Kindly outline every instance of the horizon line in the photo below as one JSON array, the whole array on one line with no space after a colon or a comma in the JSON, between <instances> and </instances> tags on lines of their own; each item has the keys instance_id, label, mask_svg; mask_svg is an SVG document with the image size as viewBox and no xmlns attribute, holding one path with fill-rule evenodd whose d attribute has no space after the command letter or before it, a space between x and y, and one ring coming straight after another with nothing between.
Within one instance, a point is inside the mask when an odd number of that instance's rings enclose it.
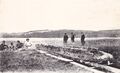
<instances>
[{"instance_id":1,"label":"horizon line","mask_svg":"<svg viewBox=\"0 0 120 73\"><path fill-rule=\"evenodd\" d=\"M97 31L95 32L101 31L105 31L116 30L120 30L120 29L108 29L104 30L106 29L101 30L103 29L99 30L85 30L73 29L41 29L39 30L38 28L37 30L33 30L25 31L11 32L0 32L1 33L22 33L26 32L39 31L53 31L66 30L71 30L75 31L73 30L78 31Z\"/></svg>"}]
</instances>

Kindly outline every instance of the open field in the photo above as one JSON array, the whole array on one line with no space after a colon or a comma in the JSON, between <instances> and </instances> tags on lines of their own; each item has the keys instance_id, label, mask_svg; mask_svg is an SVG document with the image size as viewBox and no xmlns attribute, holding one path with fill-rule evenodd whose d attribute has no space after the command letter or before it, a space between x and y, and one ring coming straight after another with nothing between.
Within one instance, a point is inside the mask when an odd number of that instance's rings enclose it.
<instances>
[{"instance_id":1,"label":"open field","mask_svg":"<svg viewBox=\"0 0 120 73\"><path fill-rule=\"evenodd\" d=\"M85 46L88 47L98 48L99 50L112 54L114 58L113 63L113 65L111 66L115 67L120 68L120 39L102 39L96 40L98 39L94 40L86 40L86 42ZM75 41L77 42L73 45L76 47L76 46L80 46L81 45L79 41Z\"/></svg>"},{"instance_id":2,"label":"open field","mask_svg":"<svg viewBox=\"0 0 120 73\"><path fill-rule=\"evenodd\" d=\"M93 38L95 39L86 39L86 43L84 47L94 47L99 49L100 50L110 53L114 56L113 65L111 66L115 67L120 68L120 39L119 38L117 39L104 39L106 38L101 39L97 39ZM31 42L35 45L36 44L44 44L48 45L61 46L63 47L64 45L62 41L62 38L58 39L59 38L53 38L49 39L45 38L46 39L43 38L39 40L39 38L37 39L31 38ZM70 39L69 40L67 46L72 47L80 47L81 46L80 39L79 38L75 40L75 43L72 43L71 44ZM24 38L20 39L16 38L18 39L12 39L14 38L10 39L4 39L10 42L7 42L8 45L11 41L15 42L17 40L21 40L21 42L24 42L25 39ZM62 65L60 66L64 68ZM48 69L46 67L43 68ZM42 54L41 58L43 56ZM47 63L46 63L46 64L50 65ZM69 68L68 69L69 71Z\"/></svg>"},{"instance_id":3,"label":"open field","mask_svg":"<svg viewBox=\"0 0 120 73\"><path fill-rule=\"evenodd\" d=\"M71 72L80 73L78 72L83 73L90 73L90 71L87 71L87 70L74 65L67 62L66 62L59 60L56 59L45 55L46 54L42 54L34 50L26 50L28 51L12 52L8 51L4 51L0 52L0 71L3 72L9 72L7 71L14 72L23 72L27 71L29 72L33 71L32 72L36 71L41 72L53 72L60 73L58 72L67 73L73 73Z\"/></svg>"},{"instance_id":4,"label":"open field","mask_svg":"<svg viewBox=\"0 0 120 73\"><path fill-rule=\"evenodd\" d=\"M99 40L89 41L86 42L90 43L88 44L98 48L100 50L104 51L113 55L114 57L113 63L115 63L111 66L115 67L120 68L120 40L118 39L114 40L116 39L112 40L114 39L106 39L104 40Z\"/></svg>"}]
</instances>

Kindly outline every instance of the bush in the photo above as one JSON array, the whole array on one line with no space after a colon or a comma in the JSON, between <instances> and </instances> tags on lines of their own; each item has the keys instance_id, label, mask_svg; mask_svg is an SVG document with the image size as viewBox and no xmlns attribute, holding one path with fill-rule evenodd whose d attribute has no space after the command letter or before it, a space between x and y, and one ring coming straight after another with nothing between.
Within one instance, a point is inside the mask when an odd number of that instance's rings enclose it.
<instances>
[{"instance_id":1,"label":"bush","mask_svg":"<svg viewBox=\"0 0 120 73\"><path fill-rule=\"evenodd\" d=\"M3 51L1 52L0 53L0 71L2 72L7 70L10 65L10 63L9 63L12 59L13 61L14 53L15 52L7 51Z\"/></svg>"}]
</instances>

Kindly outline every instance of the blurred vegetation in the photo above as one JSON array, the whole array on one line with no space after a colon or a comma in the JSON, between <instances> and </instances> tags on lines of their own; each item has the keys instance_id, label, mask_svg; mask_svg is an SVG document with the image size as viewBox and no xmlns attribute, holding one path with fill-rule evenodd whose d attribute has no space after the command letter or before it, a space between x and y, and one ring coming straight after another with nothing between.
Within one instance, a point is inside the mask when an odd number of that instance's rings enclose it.
<instances>
[{"instance_id":1,"label":"blurred vegetation","mask_svg":"<svg viewBox=\"0 0 120 73\"><path fill-rule=\"evenodd\" d=\"M69 71L67 70L71 71L75 70L76 72L76 69L82 69L69 63L67 63L63 61L44 55L46 54L41 54L38 52L34 50L28 50L26 51L13 52L11 51L4 51L0 52L0 72L11 71L21 71L19 72L24 71L32 71L36 70L47 71L58 71L60 70L65 71Z\"/></svg>"},{"instance_id":2,"label":"blurred vegetation","mask_svg":"<svg viewBox=\"0 0 120 73\"><path fill-rule=\"evenodd\" d=\"M101 40L91 40L87 41L86 45L88 46L92 45L92 47L97 47L99 50L112 54L114 58L113 63L113 65L111 66L115 67L120 68L120 39L103 39Z\"/></svg>"}]
</instances>

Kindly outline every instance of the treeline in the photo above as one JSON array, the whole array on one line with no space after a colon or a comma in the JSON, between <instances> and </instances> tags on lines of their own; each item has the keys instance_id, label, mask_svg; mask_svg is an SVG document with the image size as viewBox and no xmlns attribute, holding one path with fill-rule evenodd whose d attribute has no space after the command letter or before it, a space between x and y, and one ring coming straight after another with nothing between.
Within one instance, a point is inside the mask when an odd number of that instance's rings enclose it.
<instances>
[{"instance_id":1,"label":"treeline","mask_svg":"<svg viewBox=\"0 0 120 73\"><path fill-rule=\"evenodd\" d=\"M111 30L97 31L90 31L76 30L60 30L52 31L42 32L38 30L37 31L33 31L20 33L10 33L12 34L5 33L0 36L3 38L26 38L30 37L35 38L59 38L63 37L64 33L67 33L70 37L70 33L72 32L76 34L76 37L80 37L82 32L87 36L85 37L120 37L120 30Z\"/></svg>"}]
</instances>

